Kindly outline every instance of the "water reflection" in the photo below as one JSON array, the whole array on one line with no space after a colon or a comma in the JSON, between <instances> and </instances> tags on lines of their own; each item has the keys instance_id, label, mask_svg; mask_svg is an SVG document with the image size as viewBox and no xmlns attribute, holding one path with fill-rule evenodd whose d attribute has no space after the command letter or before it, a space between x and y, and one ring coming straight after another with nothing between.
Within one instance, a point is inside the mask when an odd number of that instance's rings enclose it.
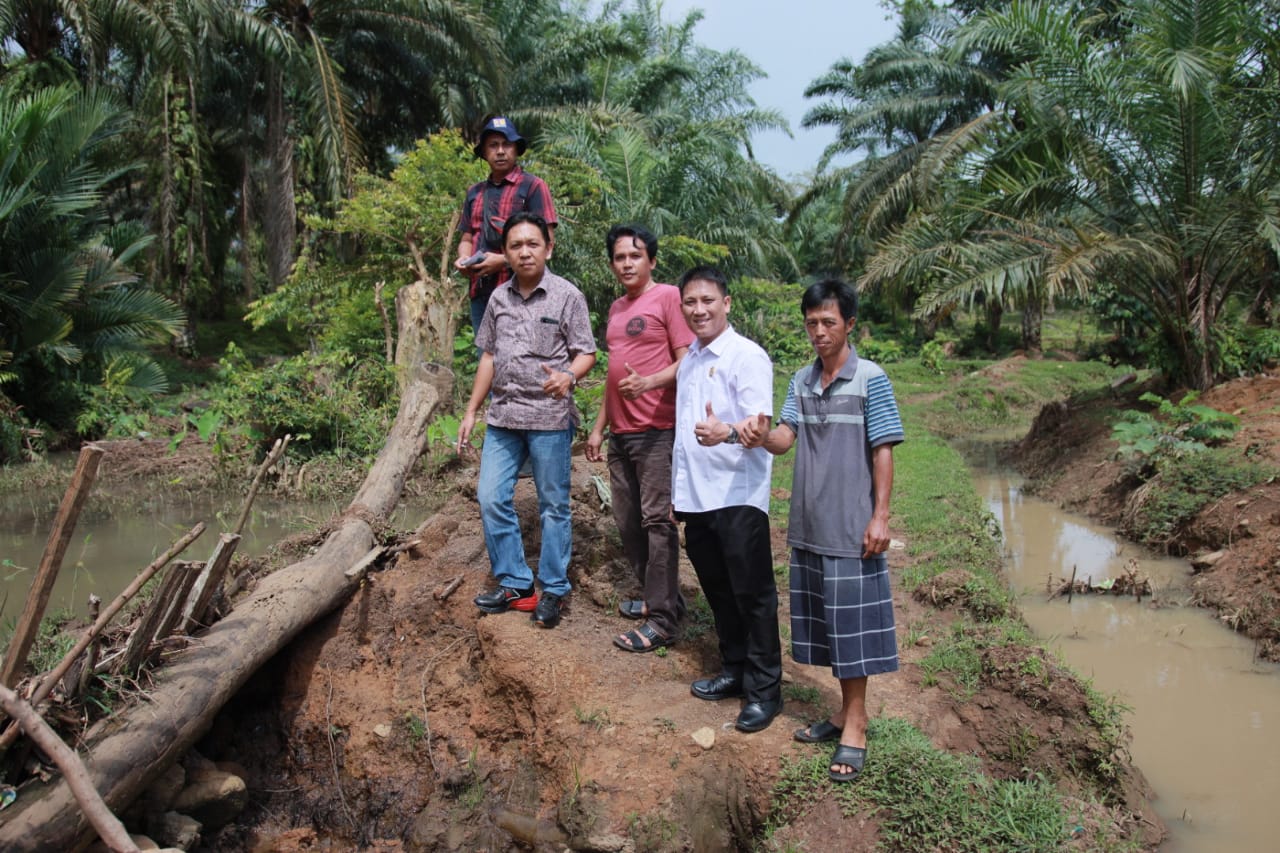
<instances>
[{"instance_id":1,"label":"water reflection","mask_svg":"<svg viewBox=\"0 0 1280 853\"><path fill-rule=\"evenodd\" d=\"M1027 623L1083 675L1133 709L1128 718L1134 735L1129 751L1158 794L1156 808L1169 825L1172 837L1163 849L1183 853L1275 850L1280 822L1280 667L1255 660L1252 642L1226 629L1208 611L1186 606L1188 563L1148 555L1083 519L1021 492L1019 478L976 454L975 485L1004 531L1007 569ZM1071 601L1047 601L1046 582L1062 583L1076 567L1077 578L1097 581L1119 576L1133 557L1140 573L1150 578L1159 606L1111 595L1075 595Z\"/></svg>"}]
</instances>

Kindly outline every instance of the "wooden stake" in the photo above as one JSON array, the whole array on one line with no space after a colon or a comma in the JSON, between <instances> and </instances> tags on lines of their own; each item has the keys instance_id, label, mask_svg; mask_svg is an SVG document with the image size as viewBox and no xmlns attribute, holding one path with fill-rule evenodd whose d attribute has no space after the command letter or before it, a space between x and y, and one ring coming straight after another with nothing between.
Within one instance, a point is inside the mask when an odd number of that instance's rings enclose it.
<instances>
[{"instance_id":1,"label":"wooden stake","mask_svg":"<svg viewBox=\"0 0 1280 853\"><path fill-rule=\"evenodd\" d=\"M89 683L93 676L101 648L98 636L93 636L87 650L85 662L80 674L77 695L82 696L87 689ZM91 594L88 603L88 614L92 624L96 622L100 614L101 606L101 599L96 595Z\"/></svg>"},{"instance_id":2,"label":"wooden stake","mask_svg":"<svg viewBox=\"0 0 1280 853\"><path fill-rule=\"evenodd\" d=\"M76 644L47 676L43 677L30 700L30 705L34 708L48 696L54 686L66 673L78 657L102 631L121 608L144 586L146 582L204 532L205 524L200 522L138 575L123 592L119 594ZM18 726L10 726L0 737L0 751L6 750L17 738Z\"/></svg>"},{"instance_id":3,"label":"wooden stake","mask_svg":"<svg viewBox=\"0 0 1280 853\"><path fill-rule=\"evenodd\" d=\"M223 534L195 584L183 611L183 632L189 633L199 627L206 626L209 618L208 610L223 579L241 538L238 534Z\"/></svg>"},{"instance_id":4,"label":"wooden stake","mask_svg":"<svg viewBox=\"0 0 1280 853\"><path fill-rule=\"evenodd\" d=\"M292 436L287 433L283 438L277 439L271 451L258 468L256 472L235 527L232 532L237 536L241 535L250 513L253 502L260 487L262 479L267 471L276 464L287 448Z\"/></svg>"},{"instance_id":5,"label":"wooden stake","mask_svg":"<svg viewBox=\"0 0 1280 853\"><path fill-rule=\"evenodd\" d=\"M55 582L80 513L96 478L103 451L100 447L90 444L81 449L75 473L61 503L22 613L17 622L0 672L0 686L13 687L26 666L28 655L36 637Z\"/></svg>"},{"instance_id":6,"label":"wooden stake","mask_svg":"<svg viewBox=\"0 0 1280 853\"><path fill-rule=\"evenodd\" d=\"M1068 603L1070 604L1072 600L1076 575L1078 567L1073 564L1073 570L1068 589Z\"/></svg>"},{"instance_id":7,"label":"wooden stake","mask_svg":"<svg viewBox=\"0 0 1280 853\"><path fill-rule=\"evenodd\" d=\"M366 553L356 564L345 570L344 575L347 579L354 580L362 579L367 572L370 566L382 555L385 550L384 546L375 546Z\"/></svg>"},{"instance_id":8,"label":"wooden stake","mask_svg":"<svg viewBox=\"0 0 1280 853\"><path fill-rule=\"evenodd\" d=\"M151 649L157 630L169 609L173 600L179 593L185 579L189 579L194 573L190 571L190 564L177 563L165 576L146 605L142 618L130 637L123 656L117 665L116 672L132 676L143 666Z\"/></svg>"}]
</instances>

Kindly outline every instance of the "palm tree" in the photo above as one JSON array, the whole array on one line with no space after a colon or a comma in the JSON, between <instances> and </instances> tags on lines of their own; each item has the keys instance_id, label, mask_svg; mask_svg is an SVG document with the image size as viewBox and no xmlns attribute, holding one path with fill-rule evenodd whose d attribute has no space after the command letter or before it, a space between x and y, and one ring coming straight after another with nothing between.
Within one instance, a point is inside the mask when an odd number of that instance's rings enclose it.
<instances>
[{"instance_id":1,"label":"palm tree","mask_svg":"<svg viewBox=\"0 0 1280 853\"><path fill-rule=\"evenodd\" d=\"M860 65L845 57L807 87L805 97L825 99L809 110L802 119L802 127L834 127L837 136L824 152L816 179L797 201L794 211L801 211L822 195L841 198L843 225L833 247L837 265L852 272L873 241L888 234L936 187L916 179L917 169L934 139L961 127L994 106L992 62L985 57L955 50L953 40L960 20L953 12L914 0L901 5L898 33L893 40L870 51ZM913 304L917 289L909 287L898 296L908 308ZM834 162L847 156L856 158L852 164L829 169Z\"/></svg>"},{"instance_id":2,"label":"palm tree","mask_svg":"<svg viewBox=\"0 0 1280 853\"><path fill-rule=\"evenodd\" d=\"M708 245L732 248L730 266L735 274L794 274L795 268L776 218L787 202L788 189L778 177L751 157L751 136L758 130L787 127L779 112L759 109L746 91L748 84L762 72L737 51L718 52L697 45L692 34L701 14L693 11L675 25L661 22L656 5L641 1L632 12L604 13L631 45L630 51L597 61L591 67L594 89L588 106L542 115L546 122L544 135L556 148L595 167L607 181L604 204L613 219L645 222L661 236L682 235Z\"/></svg>"},{"instance_id":3,"label":"palm tree","mask_svg":"<svg viewBox=\"0 0 1280 853\"><path fill-rule=\"evenodd\" d=\"M164 377L141 350L143 345L170 337L182 326L182 312L172 303L141 284L130 267L149 240L137 224L111 226L104 220L102 202L105 188L115 176L114 166L102 163L102 156L121 131L121 112L101 93L81 93L70 87L41 90L19 97L0 83L0 251L0 349L12 355L10 397L20 405L34 400L55 401L69 407L69 388L96 381L110 362L131 361L131 374L154 390L164 390ZM35 406L31 409L53 420L48 406Z\"/></svg>"},{"instance_id":4,"label":"palm tree","mask_svg":"<svg viewBox=\"0 0 1280 853\"><path fill-rule=\"evenodd\" d=\"M1280 171L1275 154L1274 98L1279 92L1277 34L1268 27L1264 0L1142 0L1127 5L1110 21L1045 2L1014 3L1006 10L978 15L967 25L959 43L977 51L995 47L1024 56L1001 89L1008 107L968 144L970 185L979 195L967 205L980 223L1000 224L963 243L972 273L964 286L989 292L1008 277L1012 258L1026 293L1107 283L1146 306L1157 345L1154 353L1169 379L1206 389L1222 375L1221 321L1232 297L1254 302L1276 292L1276 258L1280 250Z\"/></svg>"},{"instance_id":5,"label":"palm tree","mask_svg":"<svg viewBox=\"0 0 1280 853\"><path fill-rule=\"evenodd\" d=\"M305 165L316 178L307 185L319 199L332 202L345 196L355 171L367 161L359 133L361 112L367 112L370 127L383 115L395 113L394 108L377 109L379 91L355 92L351 82L380 82L390 77L390 56L413 57L406 80L435 83L431 78L452 64L489 68L501 56L484 22L465 5L455 0L288 0L250 0L245 9L269 27L243 29L262 60L265 101L266 190L263 226L267 247L267 265L270 282L278 285L287 277L295 256L297 217L295 201L298 168L294 161L297 127L306 128L308 161ZM375 65L385 73L348 77L340 62L350 56L353 65Z\"/></svg>"}]
</instances>

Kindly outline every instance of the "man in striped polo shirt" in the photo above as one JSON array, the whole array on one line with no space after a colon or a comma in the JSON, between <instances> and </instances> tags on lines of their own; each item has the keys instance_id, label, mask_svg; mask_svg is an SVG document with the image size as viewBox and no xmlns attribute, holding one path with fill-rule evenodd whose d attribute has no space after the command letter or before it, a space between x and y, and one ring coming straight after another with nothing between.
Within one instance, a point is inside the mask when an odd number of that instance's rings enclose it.
<instances>
[{"instance_id":1,"label":"man in striped polo shirt","mask_svg":"<svg viewBox=\"0 0 1280 853\"><path fill-rule=\"evenodd\" d=\"M825 280L808 287L801 300L805 329L817 356L814 363L798 371L790 383L778 426L763 435L762 445L777 455L797 446L787 541L791 548L790 589L793 658L800 663L830 667L841 686L842 704L838 713L795 732L795 739L804 742L838 742L828 771L832 781L851 782L861 771L866 755L866 693L868 676L898 670L894 617L885 552L889 544L889 508L893 477L892 448L905 438L891 384L880 366L858 357L848 340L856 323L857 291L841 280Z\"/></svg>"}]
</instances>

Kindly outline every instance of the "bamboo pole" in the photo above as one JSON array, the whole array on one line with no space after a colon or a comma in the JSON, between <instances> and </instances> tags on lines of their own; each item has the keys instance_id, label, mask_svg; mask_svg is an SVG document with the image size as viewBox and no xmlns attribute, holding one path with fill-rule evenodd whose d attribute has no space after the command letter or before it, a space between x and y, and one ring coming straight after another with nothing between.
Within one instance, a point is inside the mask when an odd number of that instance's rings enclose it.
<instances>
[{"instance_id":1,"label":"bamboo pole","mask_svg":"<svg viewBox=\"0 0 1280 853\"><path fill-rule=\"evenodd\" d=\"M17 622L0 671L0 686L14 687L25 667L65 554L80 513L96 478L103 451L100 447L90 444L81 449L75 472L61 503L22 613Z\"/></svg>"}]
</instances>

